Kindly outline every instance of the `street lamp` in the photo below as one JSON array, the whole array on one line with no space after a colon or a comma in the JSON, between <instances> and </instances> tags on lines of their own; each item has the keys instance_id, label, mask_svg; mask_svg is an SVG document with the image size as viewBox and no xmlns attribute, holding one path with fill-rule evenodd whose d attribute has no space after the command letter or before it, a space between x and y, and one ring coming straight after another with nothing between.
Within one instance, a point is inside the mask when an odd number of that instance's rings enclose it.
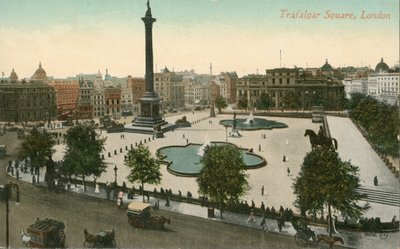
<instances>
[{"instance_id":1,"label":"street lamp","mask_svg":"<svg viewBox=\"0 0 400 249\"><path fill-rule=\"evenodd\" d=\"M12 189L14 186L17 190L16 197L16 204L19 204L19 188L17 184L15 183L10 182L9 184L3 185L5 186L0 185L0 200L6 202L6 248L8 249L9 247L9 201L11 197Z\"/></svg>"},{"instance_id":2,"label":"street lamp","mask_svg":"<svg viewBox=\"0 0 400 249\"><path fill-rule=\"evenodd\" d=\"M116 165L115 165L114 169L115 175L115 181L114 181L116 185L117 183L117 173L118 169Z\"/></svg>"},{"instance_id":3,"label":"street lamp","mask_svg":"<svg viewBox=\"0 0 400 249\"><path fill-rule=\"evenodd\" d=\"M224 125L224 126L226 130L226 142L228 142L228 125Z\"/></svg>"}]
</instances>

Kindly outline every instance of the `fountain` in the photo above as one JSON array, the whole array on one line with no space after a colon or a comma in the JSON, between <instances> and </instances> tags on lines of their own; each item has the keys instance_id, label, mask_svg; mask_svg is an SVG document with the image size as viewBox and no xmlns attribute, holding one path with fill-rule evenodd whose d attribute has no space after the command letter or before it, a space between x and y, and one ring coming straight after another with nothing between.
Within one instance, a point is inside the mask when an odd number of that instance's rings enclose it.
<instances>
[{"instance_id":1,"label":"fountain","mask_svg":"<svg viewBox=\"0 0 400 249\"><path fill-rule=\"evenodd\" d=\"M274 121L265 119L263 118L254 118L253 116L253 112L251 111L249 115L246 119L236 119L236 113L234 113L234 117L233 119L223 120L220 121L220 124L224 126L229 126L233 127L233 129L232 133L236 133L233 131L240 130L253 130L264 129L283 128L287 128L288 126L284 123Z\"/></svg>"},{"instance_id":2,"label":"fountain","mask_svg":"<svg viewBox=\"0 0 400 249\"><path fill-rule=\"evenodd\" d=\"M235 145L230 143L222 142L214 142L206 141L203 145L199 144L190 144L182 146L176 145L163 147L157 150L157 155L161 162L167 164L167 169L171 174L182 176L197 177L204 165L200 162L202 157L204 154L204 149L201 148L211 144L214 145L229 144L233 146L238 147ZM250 169L259 168L266 165L266 160L262 157L256 154L252 153L249 149L239 148L239 150L243 157L243 159L246 165L245 169Z\"/></svg>"},{"instance_id":3,"label":"fountain","mask_svg":"<svg viewBox=\"0 0 400 249\"><path fill-rule=\"evenodd\" d=\"M253 124L254 123L253 112L252 110L251 110L249 115L244 122L246 124Z\"/></svg>"},{"instance_id":4,"label":"fountain","mask_svg":"<svg viewBox=\"0 0 400 249\"><path fill-rule=\"evenodd\" d=\"M199 149L197 153L197 155L202 156L200 157L204 156L204 151L206 147L206 146L210 145L210 141L208 135L208 133L206 133L205 137L205 141L201 147Z\"/></svg>"}]
</instances>

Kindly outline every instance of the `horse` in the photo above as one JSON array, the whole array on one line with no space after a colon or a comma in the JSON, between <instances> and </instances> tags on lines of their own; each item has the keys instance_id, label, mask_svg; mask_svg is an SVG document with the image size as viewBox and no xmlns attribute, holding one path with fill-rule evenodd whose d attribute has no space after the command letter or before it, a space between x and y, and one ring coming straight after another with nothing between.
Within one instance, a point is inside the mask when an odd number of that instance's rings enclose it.
<instances>
[{"instance_id":1,"label":"horse","mask_svg":"<svg viewBox=\"0 0 400 249\"><path fill-rule=\"evenodd\" d=\"M89 233L86 228L84 230L85 240L83 244L84 247L95 247L99 248L108 247L115 247L116 243L115 240L115 231L113 228L110 230L105 230L95 235Z\"/></svg>"},{"instance_id":2,"label":"horse","mask_svg":"<svg viewBox=\"0 0 400 249\"><path fill-rule=\"evenodd\" d=\"M329 248L332 249L334 244L337 242L340 242L343 246L344 242L343 238L338 236L334 236L330 237L329 235L319 234L317 236L318 242L321 241L323 241L329 244Z\"/></svg>"},{"instance_id":3,"label":"horse","mask_svg":"<svg viewBox=\"0 0 400 249\"><path fill-rule=\"evenodd\" d=\"M84 232L85 240L84 245L85 247L85 243L95 243L96 241L96 236L92 234L89 233L85 227Z\"/></svg>"},{"instance_id":4,"label":"horse","mask_svg":"<svg viewBox=\"0 0 400 249\"><path fill-rule=\"evenodd\" d=\"M30 236L23 231L23 229L20 229L21 235L21 240L24 246L25 247L29 247Z\"/></svg>"},{"instance_id":5,"label":"horse","mask_svg":"<svg viewBox=\"0 0 400 249\"><path fill-rule=\"evenodd\" d=\"M149 221L148 222L151 226L160 228L164 229L165 228L164 225L166 223L171 224L170 218L167 218L163 216L151 216Z\"/></svg>"},{"instance_id":6,"label":"horse","mask_svg":"<svg viewBox=\"0 0 400 249\"><path fill-rule=\"evenodd\" d=\"M332 138L324 136L319 137L313 130L307 129L306 130L304 136L309 136L310 141L312 148L313 149L317 147L318 146L325 146L329 148L332 147L337 150L338 146L337 140L334 138Z\"/></svg>"}]
</instances>

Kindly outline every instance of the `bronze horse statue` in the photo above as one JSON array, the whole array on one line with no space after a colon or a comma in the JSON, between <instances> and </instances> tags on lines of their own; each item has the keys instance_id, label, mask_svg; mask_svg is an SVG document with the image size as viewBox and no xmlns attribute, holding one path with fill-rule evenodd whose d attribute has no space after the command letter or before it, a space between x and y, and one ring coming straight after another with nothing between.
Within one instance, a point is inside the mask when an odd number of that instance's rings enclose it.
<instances>
[{"instance_id":1,"label":"bronze horse statue","mask_svg":"<svg viewBox=\"0 0 400 249\"><path fill-rule=\"evenodd\" d=\"M332 138L324 136L318 136L313 130L307 129L306 130L304 136L309 136L310 141L312 149L313 149L318 146L322 146L330 148L330 147L334 147L335 150L337 150L338 146L337 140L334 138Z\"/></svg>"}]
</instances>

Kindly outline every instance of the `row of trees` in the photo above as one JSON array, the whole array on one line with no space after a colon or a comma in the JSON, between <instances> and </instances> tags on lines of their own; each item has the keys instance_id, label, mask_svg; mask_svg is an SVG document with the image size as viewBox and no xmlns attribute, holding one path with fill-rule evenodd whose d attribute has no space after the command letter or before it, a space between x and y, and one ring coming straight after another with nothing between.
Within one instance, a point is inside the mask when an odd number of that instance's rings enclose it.
<instances>
[{"instance_id":1,"label":"row of trees","mask_svg":"<svg viewBox=\"0 0 400 249\"><path fill-rule=\"evenodd\" d=\"M358 206L358 202L363 196L355 191L360 185L360 180L358 174L358 168L349 162L343 162L336 151L329 148L322 147L315 149L306 155L300 172L293 185L294 193L296 197L295 206L300 209L302 215L309 214L313 215L327 209L331 221L332 209L340 211L342 215L352 218L359 218L367 207ZM220 145L214 144L206 147L201 161L203 167L197 180L200 194L208 197L209 201L219 206L221 217L225 205L231 203L239 203L239 199L250 189L244 169L245 165L242 155L235 146L228 144ZM83 180L89 175L100 176L107 168L100 155L105 143L105 139L100 138L96 133L93 126L87 125L79 125L68 130L66 138L67 144L67 149L61 171L68 176L74 175L81 176ZM125 158L125 163L131 170L127 178L131 182L137 182L141 184L141 189L144 189L144 184L159 184L161 180L160 166L158 162L151 154L147 147L143 145L139 146L130 150ZM33 129L23 142L20 155L24 157L30 157L37 167L45 166L47 161L51 161L53 150L54 140L47 132Z\"/></svg>"},{"instance_id":2,"label":"row of trees","mask_svg":"<svg viewBox=\"0 0 400 249\"><path fill-rule=\"evenodd\" d=\"M103 161L100 153L103 151L105 139L100 138L98 134L96 134L94 125L79 125L69 129L67 132L65 139L66 139L67 148L62 165L59 172L70 177L74 175L82 177L84 184L86 189L85 178L91 175L98 177L106 170L106 165ZM53 180L56 176L55 169L55 165L52 159L54 151L53 147L56 143L54 137L45 130L40 130L33 128L21 144L21 148L19 152L19 156L21 159L30 158L39 176L40 168L46 167L46 173L45 177L48 187L52 187Z\"/></svg>"},{"instance_id":3,"label":"row of trees","mask_svg":"<svg viewBox=\"0 0 400 249\"><path fill-rule=\"evenodd\" d=\"M374 144L378 146L379 150L384 153L397 157L399 157L398 142L397 137L400 132L400 119L397 106L391 106L384 102L380 102L373 98L359 93L351 94L351 99L348 105L351 111L351 117L361 125L368 135L369 140Z\"/></svg>"}]
</instances>

